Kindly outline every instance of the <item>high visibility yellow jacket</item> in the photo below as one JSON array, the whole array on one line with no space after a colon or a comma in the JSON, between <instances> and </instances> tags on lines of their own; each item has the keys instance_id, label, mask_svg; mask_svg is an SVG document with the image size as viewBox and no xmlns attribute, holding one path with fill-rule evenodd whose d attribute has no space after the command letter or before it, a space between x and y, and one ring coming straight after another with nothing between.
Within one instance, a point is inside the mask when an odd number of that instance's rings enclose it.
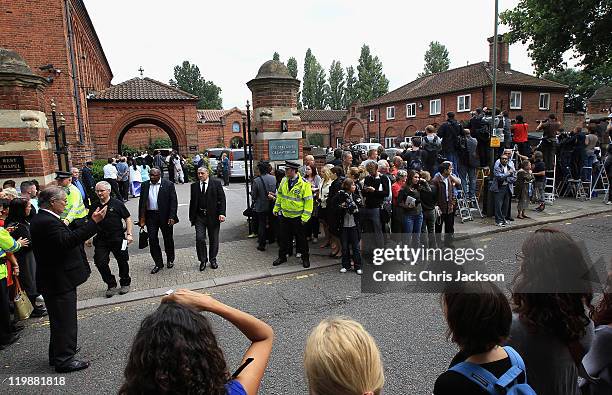
<instances>
[{"instance_id":1,"label":"high visibility yellow jacket","mask_svg":"<svg viewBox=\"0 0 612 395\"><path fill-rule=\"evenodd\" d=\"M0 281L8 276L7 267L3 259L5 258L7 253L12 253L18 251L21 247L19 243L17 243L6 229L0 226L0 259L3 261L0 265Z\"/></svg>"},{"instance_id":2,"label":"high visibility yellow jacket","mask_svg":"<svg viewBox=\"0 0 612 395\"><path fill-rule=\"evenodd\" d=\"M307 222L311 217L313 209L313 200L311 184L307 182L298 174L298 179L294 186L289 190L288 177L283 178L278 188L275 205L273 211L275 214L279 214L287 218L294 218L301 217L301 222Z\"/></svg>"},{"instance_id":3,"label":"high visibility yellow jacket","mask_svg":"<svg viewBox=\"0 0 612 395\"><path fill-rule=\"evenodd\" d=\"M64 219L71 223L76 219L83 218L87 216L87 211L83 202L81 194L77 187L71 184L63 189L66 191L67 203L64 212L60 215L61 219Z\"/></svg>"}]
</instances>

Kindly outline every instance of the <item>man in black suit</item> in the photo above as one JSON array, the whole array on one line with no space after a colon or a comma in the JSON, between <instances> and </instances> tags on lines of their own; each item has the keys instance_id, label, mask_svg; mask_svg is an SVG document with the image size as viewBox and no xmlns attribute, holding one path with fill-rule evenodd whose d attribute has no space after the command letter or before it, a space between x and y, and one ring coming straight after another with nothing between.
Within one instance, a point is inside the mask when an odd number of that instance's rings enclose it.
<instances>
[{"instance_id":1,"label":"man in black suit","mask_svg":"<svg viewBox=\"0 0 612 395\"><path fill-rule=\"evenodd\" d=\"M77 351L77 286L85 282L91 273L91 269L81 253L81 244L97 232L97 225L106 215L106 208L96 210L92 215L90 220L74 230L69 229L59 218L66 205L66 194L62 187L49 187L40 192L39 199L40 212L32 219L30 226L34 254L37 264L36 276L38 289L44 297L49 316L50 326L49 362L59 374L85 369L89 366L89 362L76 360L74 357Z\"/></svg>"},{"instance_id":2,"label":"man in black suit","mask_svg":"<svg viewBox=\"0 0 612 395\"><path fill-rule=\"evenodd\" d=\"M177 214L178 201L174 184L167 180L161 178L161 169L154 167L149 171L150 181L142 182L139 203L139 225L142 229L146 224L151 255L155 263L155 267L152 269L151 274L159 272L163 267L163 259L158 237L159 231L161 229L164 241L164 245L167 261L167 268L174 267L175 253L173 235L173 225L179 222Z\"/></svg>"},{"instance_id":3,"label":"man in black suit","mask_svg":"<svg viewBox=\"0 0 612 395\"><path fill-rule=\"evenodd\" d=\"M226 207L226 201L224 191L221 183L217 180L209 177L209 173L207 167L199 167L197 173L199 181L192 183L189 211L189 220L196 230L196 248L201 271L205 270L207 264L210 259L211 269L217 269L218 265L216 259L219 247L219 237L220 223L225 221ZM206 237L208 231L209 247L207 252Z\"/></svg>"},{"instance_id":4,"label":"man in black suit","mask_svg":"<svg viewBox=\"0 0 612 395\"><path fill-rule=\"evenodd\" d=\"M92 161L87 161L81 171L83 185L84 185L86 192L91 202L92 202L98 199L95 195L95 185L96 183L94 178L92 169L93 163Z\"/></svg>"}]
</instances>

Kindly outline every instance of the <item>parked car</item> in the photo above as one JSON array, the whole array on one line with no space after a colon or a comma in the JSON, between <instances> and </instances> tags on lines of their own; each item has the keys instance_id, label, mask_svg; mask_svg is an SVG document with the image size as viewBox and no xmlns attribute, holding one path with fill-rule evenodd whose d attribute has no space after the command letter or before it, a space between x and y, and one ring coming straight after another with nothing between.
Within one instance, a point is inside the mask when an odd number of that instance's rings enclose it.
<instances>
[{"instance_id":1,"label":"parked car","mask_svg":"<svg viewBox=\"0 0 612 395\"><path fill-rule=\"evenodd\" d=\"M378 149L379 147L383 147L382 144L378 143L360 143L353 145L351 148L352 151L357 151L366 152L366 153L371 149Z\"/></svg>"},{"instance_id":2,"label":"parked car","mask_svg":"<svg viewBox=\"0 0 612 395\"><path fill-rule=\"evenodd\" d=\"M245 177L246 173L245 172L245 164L244 160L245 156L244 153L245 153L243 148L236 149L230 149L230 178ZM251 153L249 150L249 156ZM250 157L247 159L251 159Z\"/></svg>"},{"instance_id":3,"label":"parked car","mask_svg":"<svg viewBox=\"0 0 612 395\"><path fill-rule=\"evenodd\" d=\"M229 156L230 150L229 148L211 148L207 150L207 157L208 155L210 165L213 173L216 175L218 162L219 161L221 157L223 152L227 152Z\"/></svg>"}]
</instances>

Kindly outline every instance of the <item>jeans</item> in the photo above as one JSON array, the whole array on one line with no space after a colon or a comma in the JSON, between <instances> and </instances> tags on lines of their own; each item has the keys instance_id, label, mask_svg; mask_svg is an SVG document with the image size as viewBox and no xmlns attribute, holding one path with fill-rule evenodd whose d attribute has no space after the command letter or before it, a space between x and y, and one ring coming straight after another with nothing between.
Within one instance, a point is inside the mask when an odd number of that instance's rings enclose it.
<instances>
[{"instance_id":1,"label":"jeans","mask_svg":"<svg viewBox=\"0 0 612 395\"><path fill-rule=\"evenodd\" d=\"M593 176L593 171L592 167L594 162L595 162L596 158L595 154L589 154L591 155L587 155L584 165L584 167L589 167L592 169L582 169L582 180L585 181L592 180Z\"/></svg>"},{"instance_id":2,"label":"jeans","mask_svg":"<svg viewBox=\"0 0 612 395\"><path fill-rule=\"evenodd\" d=\"M459 178L461 179L462 185L464 191L466 195L466 197L471 198L476 196L476 168L471 167L459 164ZM464 184L468 187L463 187Z\"/></svg>"},{"instance_id":3,"label":"jeans","mask_svg":"<svg viewBox=\"0 0 612 395\"><path fill-rule=\"evenodd\" d=\"M457 176L458 176L458 169L459 167L458 156L456 152L449 152L442 155L446 158L446 160L451 162L453 166L453 174Z\"/></svg>"},{"instance_id":4,"label":"jeans","mask_svg":"<svg viewBox=\"0 0 612 395\"><path fill-rule=\"evenodd\" d=\"M342 260L342 267L348 270L351 268L351 252L352 254L352 259L355 266L355 271L361 268L360 239L358 227L354 226L352 227L343 227L341 231Z\"/></svg>"},{"instance_id":5,"label":"jeans","mask_svg":"<svg viewBox=\"0 0 612 395\"><path fill-rule=\"evenodd\" d=\"M383 232L382 227L380 208L362 208L360 210L361 216L360 221L361 219L362 228L364 233L373 235L374 247L382 248L384 244Z\"/></svg>"},{"instance_id":6,"label":"jeans","mask_svg":"<svg viewBox=\"0 0 612 395\"><path fill-rule=\"evenodd\" d=\"M423 221L423 215L424 214L420 213L416 215L404 215L404 235L406 244L410 245L415 247L419 245L420 241L421 230Z\"/></svg>"},{"instance_id":7,"label":"jeans","mask_svg":"<svg viewBox=\"0 0 612 395\"><path fill-rule=\"evenodd\" d=\"M508 185L504 185L499 187L499 191L495 193L495 218L496 224L504 223L506 222L505 218L508 211L509 204L510 198L510 191Z\"/></svg>"}]
</instances>

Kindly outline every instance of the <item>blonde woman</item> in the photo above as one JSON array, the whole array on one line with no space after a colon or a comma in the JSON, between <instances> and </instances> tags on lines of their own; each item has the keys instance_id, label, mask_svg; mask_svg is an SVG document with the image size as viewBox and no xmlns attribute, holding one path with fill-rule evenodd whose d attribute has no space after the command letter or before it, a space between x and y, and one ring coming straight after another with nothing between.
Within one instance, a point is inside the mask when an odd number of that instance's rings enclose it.
<instances>
[{"instance_id":1,"label":"blonde woman","mask_svg":"<svg viewBox=\"0 0 612 395\"><path fill-rule=\"evenodd\" d=\"M329 194L329 189L335 177L331 170L334 165L328 164L321 169L321 177L322 179L320 187L318 191L317 199L319 203L319 220L322 226L325 240L320 247L323 248L329 246L331 241L328 224L328 219L329 211L327 207L327 198Z\"/></svg>"},{"instance_id":2,"label":"blonde woman","mask_svg":"<svg viewBox=\"0 0 612 395\"><path fill-rule=\"evenodd\" d=\"M307 339L304 356L305 371L309 387L309 393L315 395L380 395L384 382L384 372L379 350L374 340L361 324L348 318L335 317L325 319L314 328Z\"/></svg>"}]
</instances>

